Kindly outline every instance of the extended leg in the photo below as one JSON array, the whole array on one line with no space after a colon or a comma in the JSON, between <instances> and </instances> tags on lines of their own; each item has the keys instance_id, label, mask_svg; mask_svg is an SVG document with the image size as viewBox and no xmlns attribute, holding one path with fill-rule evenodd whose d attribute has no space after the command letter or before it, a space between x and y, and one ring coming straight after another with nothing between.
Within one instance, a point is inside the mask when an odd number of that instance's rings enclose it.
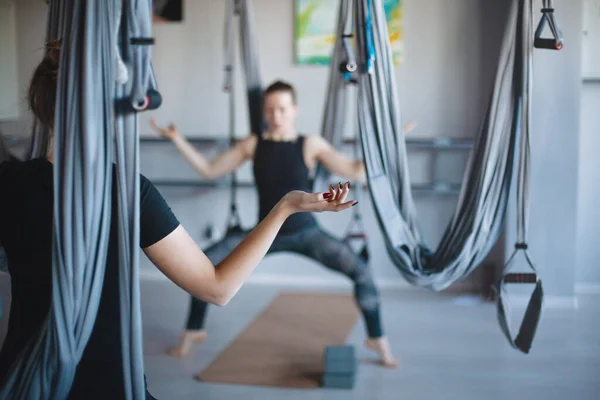
<instances>
[{"instance_id":1,"label":"extended leg","mask_svg":"<svg viewBox=\"0 0 600 400\"><path fill-rule=\"evenodd\" d=\"M207 336L204 326L205 319L209 304L190 295L190 306L185 330L181 336L180 343L175 347L170 350L169 354L175 357L181 357L188 354L193 344L201 342L205 340ZM208 248L205 253L212 263L216 264L220 262L241 242L246 235L246 233L228 235L218 242Z\"/></svg>"},{"instance_id":2,"label":"extended leg","mask_svg":"<svg viewBox=\"0 0 600 400\"><path fill-rule=\"evenodd\" d=\"M313 259L330 269L341 273L349 277L354 282L354 296L363 316L368 335L366 346L380 355L382 364L393 368L398 365L392 354L389 344L384 335L381 321L380 302L379 294L374 282L369 266L345 243L331 236L319 228L315 228L302 233L300 252Z\"/></svg>"}]
</instances>

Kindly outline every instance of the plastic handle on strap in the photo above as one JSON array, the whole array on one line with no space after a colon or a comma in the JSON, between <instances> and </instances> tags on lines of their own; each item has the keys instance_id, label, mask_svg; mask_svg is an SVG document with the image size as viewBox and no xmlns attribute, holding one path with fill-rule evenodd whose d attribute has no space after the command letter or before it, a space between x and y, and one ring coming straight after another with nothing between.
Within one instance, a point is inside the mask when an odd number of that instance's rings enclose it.
<instances>
[{"instance_id":1,"label":"plastic handle on strap","mask_svg":"<svg viewBox=\"0 0 600 400\"><path fill-rule=\"evenodd\" d=\"M551 6L551 2L547 3L545 1L544 5L545 7L541 9L542 16L535 33L534 47L539 49L560 50L564 47L564 39L561 31L556 21L554 14L554 10ZM553 38L542 38L541 36L543 31L548 23L553 35Z\"/></svg>"},{"instance_id":2,"label":"plastic handle on strap","mask_svg":"<svg viewBox=\"0 0 600 400\"><path fill-rule=\"evenodd\" d=\"M133 45L149 46L155 44L155 39L152 37L132 37L129 42Z\"/></svg>"},{"instance_id":3,"label":"plastic handle on strap","mask_svg":"<svg viewBox=\"0 0 600 400\"><path fill-rule=\"evenodd\" d=\"M141 112L151 110L156 110L161 106L162 102L162 96L158 91L150 89L152 90L148 90L146 96L144 96L143 102L139 103L131 98L123 98L116 100L115 107L117 114L125 114L137 112Z\"/></svg>"},{"instance_id":4,"label":"plastic handle on strap","mask_svg":"<svg viewBox=\"0 0 600 400\"><path fill-rule=\"evenodd\" d=\"M357 65L355 61L353 61L347 60L349 61L342 62L340 65L340 72L344 73L348 72L349 73L355 72L357 69Z\"/></svg>"},{"instance_id":5,"label":"plastic handle on strap","mask_svg":"<svg viewBox=\"0 0 600 400\"><path fill-rule=\"evenodd\" d=\"M539 49L557 50L560 51L564 46L562 40L558 40L545 38L536 38L534 41L534 46Z\"/></svg>"},{"instance_id":6,"label":"plastic handle on strap","mask_svg":"<svg viewBox=\"0 0 600 400\"><path fill-rule=\"evenodd\" d=\"M364 233L354 233L346 235L346 239L366 239L367 237L368 236Z\"/></svg>"},{"instance_id":7,"label":"plastic handle on strap","mask_svg":"<svg viewBox=\"0 0 600 400\"><path fill-rule=\"evenodd\" d=\"M506 283L511 283L515 284L522 283L536 283L537 281L537 274L533 273L508 273L510 274L506 274L503 278L503 282Z\"/></svg>"},{"instance_id":8,"label":"plastic handle on strap","mask_svg":"<svg viewBox=\"0 0 600 400\"><path fill-rule=\"evenodd\" d=\"M351 81L352 77L352 73L356 71L358 67L355 54L352 46L351 39L355 36L350 33L344 33L342 41L343 46L345 54L347 59L342 62L339 67L340 71L344 74L345 80Z\"/></svg>"}]
</instances>

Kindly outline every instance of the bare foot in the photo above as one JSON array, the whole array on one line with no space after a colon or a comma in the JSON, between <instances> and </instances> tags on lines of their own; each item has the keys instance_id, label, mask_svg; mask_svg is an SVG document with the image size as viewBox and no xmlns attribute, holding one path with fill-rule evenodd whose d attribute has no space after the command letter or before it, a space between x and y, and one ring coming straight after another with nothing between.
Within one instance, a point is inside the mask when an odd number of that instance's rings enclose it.
<instances>
[{"instance_id":1,"label":"bare foot","mask_svg":"<svg viewBox=\"0 0 600 400\"><path fill-rule=\"evenodd\" d=\"M205 330L201 330L191 331L187 330L182 333L179 345L173 348L169 351L169 355L176 357L183 357L189 354L192 345L196 343L201 343L207 338L207 334Z\"/></svg>"},{"instance_id":2,"label":"bare foot","mask_svg":"<svg viewBox=\"0 0 600 400\"><path fill-rule=\"evenodd\" d=\"M380 357L380 363L384 366L390 368L397 368L399 364L392 354L390 345L385 337L381 337L379 338L368 338L365 342L365 346L369 349L378 353Z\"/></svg>"}]
</instances>

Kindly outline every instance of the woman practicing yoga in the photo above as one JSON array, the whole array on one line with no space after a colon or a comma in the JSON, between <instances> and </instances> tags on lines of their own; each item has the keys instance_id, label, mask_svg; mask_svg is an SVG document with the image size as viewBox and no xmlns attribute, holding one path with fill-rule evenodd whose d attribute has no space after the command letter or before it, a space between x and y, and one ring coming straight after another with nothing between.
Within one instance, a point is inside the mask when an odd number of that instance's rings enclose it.
<instances>
[{"instance_id":1,"label":"woman practicing yoga","mask_svg":"<svg viewBox=\"0 0 600 400\"><path fill-rule=\"evenodd\" d=\"M226 253L216 267L199 248L181 225L157 190L144 176L140 178L140 246L149 259L171 280L196 298L219 305L225 305L236 293L267 252L279 230L289 217L293 221L299 212L341 211L350 207L356 202L346 200L349 190L348 184L323 193L308 193L292 190L278 193L279 199L274 197L260 224ZM11 278L12 298L8 330L0 355L0 386L6 378L12 366L18 359L20 353L44 323L52 301L53 156L51 151L46 157L25 161L9 161L0 164L0 246L5 249ZM112 399L125 399L121 349L118 253L118 219L112 218L105 274L99 307L93 330L78 366L69 397L73 399L93 398ZM34 73L29 90L29 104L36 118L51 131L54 124L60 44L52 43ZM118 210L116 185L113 189L113 210ZM147 392L147 399L154 398Z\"/></svg>"},{"instance_id":2,"label":"woman practicing yoga","mask_svg":"<svg viewBox=\"0 0 600 400\"><path fill-rule=\"evenodd\" d=\"M208 160L193 147L178 131L173 124L164 129L151 119L151 126L159 133L172 141L184 157L202 178L215 179L235 171L247 160L253 160L253 170L259 197L259 220L263 220L268 212L282 195L290 190L310 190L310 174L319 162L333 174L357 181L365 181L365 167L361 161L352 161L337 151L325 140L319 136L302 136L295 131L295 122L297 111L295 90L290 84L279 81L269 86L264 93L264 106L265 118L268 124L268 131L257 135L251 134L212 161ZM329 269L342 273L353 281L355 299L362 313L368 336L365 343L368 348L377 352L383 365L390 367L397 366L382 325L379 294L374 282L370 267L346 244L322 230L311 213L295 214L286 221L269 250L270 254L285 251L298 253L311 258ZM203 341L208 336L203 327L207 309L206 302L192 296L187 323L178 346L169 351L172 356L183 356L189 353L192 344ZM236 232L226 236L206 250L206 254L213 263L219 262L246 236L247 232ZM339 184L330 189L341 189L343 185Z\"/></svg>"}]
</instances>

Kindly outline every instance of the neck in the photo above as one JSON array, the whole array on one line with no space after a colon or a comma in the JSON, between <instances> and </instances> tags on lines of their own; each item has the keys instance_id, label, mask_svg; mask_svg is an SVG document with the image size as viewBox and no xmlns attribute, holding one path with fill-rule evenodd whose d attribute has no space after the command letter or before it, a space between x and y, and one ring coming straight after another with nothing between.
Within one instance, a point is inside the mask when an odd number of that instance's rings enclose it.
<instances>
[{"instance_id":1,"label":"neck","mask_svg":"<svg viewBox=\"0 0 600 400\"><path fill-rule=\"evenodd\" d=\"M285 131L267 131L264 136L267 139L275 141L294 141L297 139L298 135L296 131L292 129L291 130Z\"/></svg>"}]
</instances>

